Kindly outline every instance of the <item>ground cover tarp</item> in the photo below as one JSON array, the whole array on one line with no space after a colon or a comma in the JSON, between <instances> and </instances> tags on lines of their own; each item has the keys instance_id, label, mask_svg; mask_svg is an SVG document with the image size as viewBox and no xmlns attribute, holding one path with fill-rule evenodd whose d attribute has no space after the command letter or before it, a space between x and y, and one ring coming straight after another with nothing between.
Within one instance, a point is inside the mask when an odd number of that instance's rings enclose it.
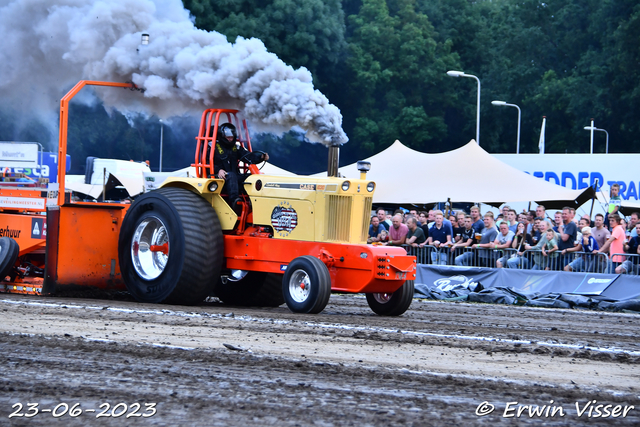
<instances>
[{"instance_id":1,"label":"ground cover tarp","mask_svg":"<svg viewBox=\"0 0 640 427\"><path fill-rule=\"evenodd\" d=\"M627 275L525 270L425 265L418 265L415 287L415 297L445 300L462 300L476 302L519 304L548 307L565 308L574 307L640 311L640 277Z\"/></svg>"},{"instance_id":2,"label":"ground cover tarp","mask_svg":"<svg viewBox=\"0 0 640 427\"><path fill-rule=\"evenodd\" d=\"M533 201L544 204L547 208L558 209L567 206L578 207L593 197L593 189L572 190L530 175L504 163L484 150L473 140L464 146L448 152L433 154L422 153L409 148L398 141L385 150L364 160L371 162L371 170L367 177L377 183L373 203L382 204L424 204L448 201L455 202L480 202L496 206L506 202L526 202ZM339 168L339 172L346 177L359 177L356 163Z\"/></svg>"}]
</instances>

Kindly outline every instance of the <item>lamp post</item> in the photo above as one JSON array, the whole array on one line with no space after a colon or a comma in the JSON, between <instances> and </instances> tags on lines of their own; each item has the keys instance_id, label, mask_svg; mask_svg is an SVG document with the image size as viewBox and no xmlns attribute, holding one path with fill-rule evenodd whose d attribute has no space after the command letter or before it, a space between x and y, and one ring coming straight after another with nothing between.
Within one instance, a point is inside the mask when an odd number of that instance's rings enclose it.
<instances>
[{"instance_id":1,"label":"lamp post","mask_svg":"<svg viewBox=\"0 0 640 427\"><path fill-rule=\"evenodd\" d=\"M447 75L454 77L465 77L474 78L477 82L478 87L477 92L477 107L476 130L476 141L479 146L480 121L480 106L481 86L479 78L473 75L467 74L463 72L459 71L447 71Z\"/></svg>"},{"instance_id":2,"label":"lamp post","mask_svg":"<svg viewBox=\"0 0 640 427\"><path fill-rule=\"evenodd\" d=\"M600 129L595 127L594 125L594 121L592 118L591 122L591 126L585 126L584 129L587 130L591 131L591 153L593 153L593 132L596 131L600 131L605 132L606 136L606 142L605 153L608 154L609 136L608 132L604 129Z\"/></svg>"},{"instance_id":3,"label":"lamp post","mask_svg":"<svg viewBox=\"0 0 640 427\"><path fill-rule=\"evenodd\" d=\"M495 100L491 103L496 106L506 106L515 107L518 111L518 120L517 137L517 141L516 154L519 154L520 139L521 119L521 110L517 105L504 102L505 101L499 101Z\"/></svg>"},{"instance_id":4,"label":"lamp post","mask_svg":"<svg viewBox=\"0 0 640 427\"><path fill-rule=\"evenodd\" d=\"M163 150L163 121L160 119L161 128L160 143L159 165L159 172L162 172L162 168Z\"/></svg>"}]
</instances>

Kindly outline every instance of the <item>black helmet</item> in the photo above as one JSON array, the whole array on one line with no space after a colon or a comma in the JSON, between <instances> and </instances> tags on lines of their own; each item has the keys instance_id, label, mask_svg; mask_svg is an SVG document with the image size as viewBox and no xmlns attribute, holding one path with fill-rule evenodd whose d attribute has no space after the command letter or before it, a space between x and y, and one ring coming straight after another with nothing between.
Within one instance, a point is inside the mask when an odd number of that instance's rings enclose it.
<instances>
[{"instance_id":1,"label":"black helmet","mask_svg":"<svg viewBox=\"0 0 640 427\"><path fill-rule=\"evenodd\" d=\"M218 129L217 137L217 141L228 147L235 145L237 138L237 132L235 126L229 123L225 123L220 125ZM233 137L230 141L228 137Z\"/></svg>"}]
</instances>

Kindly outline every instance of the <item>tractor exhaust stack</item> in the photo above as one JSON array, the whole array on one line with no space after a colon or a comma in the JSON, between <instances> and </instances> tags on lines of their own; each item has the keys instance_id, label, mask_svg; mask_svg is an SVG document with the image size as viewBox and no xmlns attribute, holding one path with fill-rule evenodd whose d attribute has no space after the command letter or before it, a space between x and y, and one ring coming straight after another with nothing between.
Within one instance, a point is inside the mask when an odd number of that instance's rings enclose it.
<instances>
[{"instance_id":1,"label":"tractor exhaust stack","mask_svg":"<svg viewBox=\"0 0 640 427\"><path fill-rule=\"evenodd\" d=\"M338 171L339 165L339 145L332 145L328 147L328 164L327 177L338 177L339 173Z\"/></svg>"}]
</instances>

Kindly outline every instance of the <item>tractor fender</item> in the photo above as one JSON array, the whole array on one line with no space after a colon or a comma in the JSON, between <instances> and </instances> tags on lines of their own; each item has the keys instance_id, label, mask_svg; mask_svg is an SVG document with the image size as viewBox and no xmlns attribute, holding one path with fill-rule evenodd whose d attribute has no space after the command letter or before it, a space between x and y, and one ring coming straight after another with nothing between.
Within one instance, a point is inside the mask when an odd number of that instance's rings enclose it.
<instances>
[{"instance_id":1,"label":"tractor fender","mask_svg":"<svg viewBox=\"0 0 640 427\"><path fill-rule=\"evenodd\" d=\"M224 179L172 177L168 177L161 185L160 188L180 188L188 190L204 198L209 202L216 212L223 231L231 230L235 227L238 217L237 215L220 194L224 183ZM212 192L210 186L213 182L218 185Z\"/></svg>"}]
</instances>

